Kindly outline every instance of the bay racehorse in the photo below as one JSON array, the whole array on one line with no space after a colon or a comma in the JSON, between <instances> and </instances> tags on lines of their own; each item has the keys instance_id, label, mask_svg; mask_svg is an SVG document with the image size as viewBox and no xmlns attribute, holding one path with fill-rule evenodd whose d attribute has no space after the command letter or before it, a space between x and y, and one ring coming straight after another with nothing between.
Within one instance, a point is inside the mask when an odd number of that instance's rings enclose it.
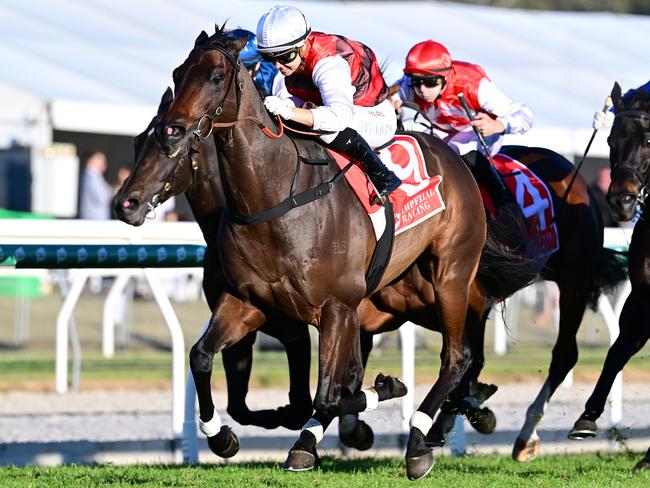
<instances>
[{"instance_id":1,"label":"bay racehorse","mask_svg":"<svg viewBox=\"0 0 650 488\"><path fill-rule=\"evenodd\" d=\"M134 163L131 173L113 198L113 208L117 217L128 224L138 226L143 224L148 213L172 196L184 193L206 242L204 262L203 291L210 309L214 310L217 298L224 289L225 284L218 253L217 234L225 203L223 190L217 164L216 148L212 139L207 139L198 152L189 157L182 156L170 158L161 151L154 132L154 128L173 99L172 91L169 87L162 97L158 112L147 127L134 141ZM253 331L238 342L221 352L226 375L228 394L227 411L234 420L243 425L255 425L270 429L282 426L293 430L298 429L307 421L313 412L309 385L310 341L307 327L292 324L288 318L277 320L272 318L258 329L279 340L287 351L289 371L289 404L278 408L258 411L250 411L245 402L252 365L252 350L257 331Z\"/></svg>"},{"instance_id":2,"label":"bay racehorse","mask_svg":"<svg viewBox=\"0 0 650 488\"><path fill-rule=\"evenodd\" d=\"M116 194L113 205L117 217L131 225L141 225L150 211L170 197L184 192L207 244L204 272L204 292L212 311L215 297L223 290L224 282L216 244L216 236L224 206L224 195L218 172L216 147L212 138L204 139L200 151L171 158L162 152L153 129L173 99L172 90L168 89L163 96L157 114L143 132L135 138L134 164L131 174ZM245 402L252 365L252 352L256 331L250 333L237 343L222 351L228 390L227 412L234 420L243 425L252 424L267 428L285 427L298 430L312 415L312 402L309 390L309 338L306 328L286 325L286 320L269 320L259 329L279 340L285 347L289 365L290 378L289 405L274 409L251 411ZM430 318L427 307L434 306L432 295L417 299L428 284L414 268L400 282L383 289L370 301L360 306L361 344L364 367L372 345L371 335L395 329L408 320L433 330L440 331L440 324ZM520 265L511 266L517 260L496 243L497 237L490 231L495 246L485 245L478 273L480 288L494 297L505 297L531 280L531 273L522 273ZM470 396L470 406L457 405L458 411L465 414L480 432L488 433L494 430L495 420L490 410L470 408L481 404L487 390L473 375L467 375L468 387L478 392L477 396L461 388L463 401ZM373 440L372 429L355 415L348 415L339 424L339 435L344 445L362 450L371 447ZM468 335L478 364L483 365L482 330L469 330ZM481 368L471 367L477 376Z\"/></svg>"},{"instance_id":3,"label":"bay racehorse","mask_svg":"<svg viewBox=\"0 0 650 488\"><path fill-rule=\"evenodd\" d=\"M430 328L435 328L435 323L432 327L430 323L428 325L426 320L420 320L416 317L409 317L405 318L404 310L393 306L399 301L394 298L399 296L402 303L406 303L405 296L404 294L400 297L398 287L394 287L397 289L392 290L388 287L376 295L382 298L378 299L376 298L372 301L379 302L381 307L384 311L380 313L376 313L379 311L373 304L364 306L363 308L365 312L362 315L362 324L367 330L374 331L380 331L394 328L404 321L409 319L425 326L429 326ZM528 161L537 162L541 165L549 167L546 172L547 174L551 169L551 177L557 179L562 179L557 177L558 173L557 160L559 157L561 169L560 173L564 172L566 175L567 168L570 167L569 163L558 155L550 151L542 150L537 150L537 152L531 151L535 154L529 155ZM130 195L127 191L123 196L122 203L130 201L135 202L135 205L129 205L127 210L125 212L126 215L130 215L132 217L137 214L143 218L144 214L140 212L144 209L137 206L139 203L148 201L143 194L138 195L137 191L131 194L131 197L135 196L139 198L126 198ZM480 337L480 346L477 350L481 356L475 363L479 367L473 367L476 375L477 375L483 363L482 358L482 332L479 334L471 334L475 337ZM278 425L277 420L267 422L263 420L264 416L260 416L258 417L250 419L244 422L258 423L258 425L271 426ZM402 292L407 291L418 290L417 279L411 282ZM159 185L153 187L159 189L160 189L159 194L164 196L161 197L165 199L165 190L161 189L161 187L164 181L158 181L154 182ZM567 226L560 225L562 239L565 243L569 241L563 237L568 234L564 230ZM198 173L205 175L210 173L214 174L214 170L201 171L198 166L194 168L195 173L198 169ZM158 175L158 178L165 173L158 168L156 170L149 173L151 174ZM231 383L229 380L229 412L231 412L230 405L231 407L231 394L233 393L231 389ZM593 295L596 289L595 283L592 282L588 294ZM189 162L186 166L188 169L186 173L186 178L191 182L191 172L189 172ZM244 385L244 389L239 392L244 394L240 395L241 400L240 404L244 406L243 398L246 390ZM208 144L204 143L203 154L207 151L212 151ZM555 190L553 197L556 204L558 203L558 192ZM508 270L502 270L501 279L508 276ZM525 280L523 281L519 280L519 288L526 284ZM247 383L247 375L244 382L240 381L235 383L239 385ZM585 187L584 182L579 181L578 186L581 187ZM206 199L205 195L199 198L205 203ZM154 198L155 200L153 193L150 192L148 198ZM247 409L243 408L241 411L250 414ZM368 310L372 311L373 309L377 309L373 311L375 312L368 315ZM195 178L195 181L201 182L202 178ZM585 238L585 242L589 242L589 235ZM226 353L227 349L224 353L224 362L226 362ZM243 361L243 364L250 364L250 361ZM209 277L209 273L206 273L206 281ZM292 377L292 390L294 390L293 385L293 374ZM160 156L160 152L156 151L156 155ZM168 187L166 190L168 195L170 190ZM389 302L393 307L385 305ZM294 400L289 394L293 404ZM172 190L177 192L177 187ZM202 154L199 154L198 156L199 160ZM120 205L116 210L120 211ZM250 356L250 344L248 350ZM248 373L250 373L250 366L248 368ZM381 305L382 299L385 304ZM168 181L166 186L170 186ZM192 193L188 193L189 198ZM214 214L218 214L218 212L213 212ZM174 171L174 175L176 175L176 171ZM241 360L238 364L242 364ZM228 372L228 368L226 368L227 374ZM554 371L552 367L550 371ZM411 313L414 311L411 308ZM207 198L209 201L209 194ZM410 302L415 301L411 299ZM232 361L236 364L238 362ZM236 372L238 370L231 370ZM515 151L517 148L513 148ZM558 349L557 345L555 349ZM167 160L169 161L174 162L171 160ZM486 314L483 318L487 316ZM291 365L291 358L290 363Z\"/></svg>"},{"instance_id":4,"label":"bay racehorse","mask_svg":"<svg viewBox=\"0 0 650 488\"><path fill-rule=\"evenodd\" d=\"M214 453L229 455L238 441L228 426L222 426L213 405L210 383L213 355L260 327L269 316L280 315L317 326L320 335L318 384L314 405L316 413L306 424L285 463L286 470L312 469L317 461L316 445L334 416L362 411L377 402L403 393L403 385L393 378L381 377L375 381L375 390L358 391L364 374L359 343L359 320L357 309L367 295L365 274L375 246L374 231L361 205L348 186L327 184L326 196L259 224L241 225L243 220L274 208L291 195L332 181L340 171L333 165L310 166L309 171L295 171L300 158L327 160L331 156L316 142L273 136L269 129L279 130L266 111L249 75L239 69L238 53L243 44L222 28L210 37L202 32L185 62L174 71L175 97L154 130L164 153L174 157L196 150L196 145L214 131L226 207L218 232L219 254L226 280L226 290L218 296L207 331L190 351L190 363L199 398L200 424ZM478 187L456 154L441 141L416 134L425 158L428 172L442 176L446 211L397 236L389 263L378 290L415 268L428 283L424 292L435 297L436 306L429 310L443 328L442 365L438 379L412 419L406 458L409 478L423 477L434 465L430 448L425 445L425 437L444 398L458 384L472 359L464 331L470 292L487 231ZM345 241L345 252L332 253L333 244Z\"/></svg>"},{"instance_id":5,"label":"bay racehorse","mask_svg":"<svg viewBox=\"0 0 650 488\"><path fill-rule=\"evenodd\" d=\"M615 118L608 140L610 152L611 182L606 199L617 221L626 222L632 220L640 209L640 214L635 224L629 249L628 264L631 292L626 300L619 319L619 335L609 350L600 376L592 394L586 403L584 412L580 415L568 437L574 439L583 439L597 435L596 421L603 412L606 400L615 378L632 356L646 344L650 336L650 217L647 205L650 192L650 93L643 89L629 91L623 98L620 86L616 83L612 92L612 99ZM637 465L637 469L650 469L650 448L645 456Z\"/></svg>"},{"instance_id":6,"label":"bay racehorse","mask_svg":"<svg viewBox=\"0 0 650 488\"><path fill-rule=\"evenodd\" d=\"M495 159L502 155L513 159L529 168L548 188L555 213L553 217L559 239L558 248L541 268L539 278L556 282L560 291L559 303L560 311L558 335L553 349L548 375L539 393L527 410L525 421L514 443L512 457L518 461L530 461L538 455L541 449L541 443L536 430L543 417L545 409L555 391L575 365L578 358L577 335L586 307L596 308L599 296L603 288L611 288L625 278L625 262L616 252L603 248L603 225L597 202L592 194L586 181L578 174L567 193L575 169L572 163L558 153L545 148L518 146L504 146ZM462 398L469 392L461 388L457 390L444 405L428 438L433 445L444 444L444 435L453 425L455 413L467 413L475 426L494 424L489 410L476 408ZM476 379L483 365L483 339L480 335L480 343L474 348L476 356L467 377ZM521 205L533 195L521 187L517 182L514 192ZM504 175L505 184L510 185L510 180L516 175L512 172ZM486 426L478 430L488 434L492 429ZM483 332L487 316L487 312L483 318ZM480 418L484 415L488 416L484 421Z\"/></svg>"}]
</instances>

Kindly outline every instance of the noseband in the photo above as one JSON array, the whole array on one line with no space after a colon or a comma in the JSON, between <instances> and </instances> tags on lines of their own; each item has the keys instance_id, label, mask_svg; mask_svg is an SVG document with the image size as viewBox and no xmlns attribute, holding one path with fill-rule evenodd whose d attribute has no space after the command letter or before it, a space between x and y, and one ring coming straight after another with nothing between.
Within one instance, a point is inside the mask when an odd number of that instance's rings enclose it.
<instances>
[{"instance_id":1,"label":"noseband","mask_svg":"<svg viewBox=\"0 0 650 488\"><path fill-rule=\"evenodd\" d=\"M612 175L619 168L628 170L633 175L635 179L640 185L640 189L637 193L627 192L626 194L633 196L637 205L644 207L646 199L650 194L648 187L650 180L650 173L646 164L645 169L640 169L628 162L614 162L611 167ZM643 111L635 110L627 110L615 114L615 118L627 118L642 119L650 121L650 115ZM644 136L646 140L646 144L650 144L650 132L644 129Z\"/></svg>"}]
</instances>

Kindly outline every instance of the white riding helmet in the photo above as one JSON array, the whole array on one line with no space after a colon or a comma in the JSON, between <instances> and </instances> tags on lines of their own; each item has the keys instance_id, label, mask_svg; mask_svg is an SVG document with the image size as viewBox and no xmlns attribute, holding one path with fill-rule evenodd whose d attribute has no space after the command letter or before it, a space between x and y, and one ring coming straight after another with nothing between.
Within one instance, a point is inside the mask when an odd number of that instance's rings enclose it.
<instances>
[{"instance_id":1,"label":"white riding helmet","mask_svg":"<svg viewBox=\"0 0 650 488\"><path fill-rule=\"evenodd\" d=\"M260 18L257 27L257 38L258 48L261 53L270 53L286 51L303 45L308 36L311 32L311 26L301 11L293 6L283 5L277 5L272 8Z\"/></svg>"}]
</instances>

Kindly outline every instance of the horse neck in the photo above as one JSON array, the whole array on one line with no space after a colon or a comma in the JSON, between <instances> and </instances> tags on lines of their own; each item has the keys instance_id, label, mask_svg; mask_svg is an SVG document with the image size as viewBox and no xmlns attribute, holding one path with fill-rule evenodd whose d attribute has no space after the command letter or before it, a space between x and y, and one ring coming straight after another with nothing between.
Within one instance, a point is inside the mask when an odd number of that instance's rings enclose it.
<instances>
[{"instance_id":1,"label":"horse neck","mask_svg":"<svg viewBox=\"0 0 650 488\"><path fill-rule=\"evenodd\" d=\"M223 189L219 175L217 161L217 155L213 140L209 137L204 143L200 153L194 157L201 172L198 178L199 182L184 193L191 208L193 215L203 234L208 246L216 246L216 241L218 226L225 204Z\"/></svg>"},{"instance_id":2,"label":"horse neck","mask_svg":"<svg viewBox=\"0 0 650 488\"><path fill-rule=\"evenodd\" d=\"M226 203L229 208L237 213L250 214L263 211L277 204L281 200L280 195L288 195L292 177L296 166L297 156L295 147L287 136L276 139L268 138L256 124L250 121L242 121L233 127L215 135L219 149L220 172L223 184ZM239 112L239 120L251 115L261 119L265 126L275 131L275 125L263 106L260 98L256 95L243 98Z\"/></svg>"}]
</instances>

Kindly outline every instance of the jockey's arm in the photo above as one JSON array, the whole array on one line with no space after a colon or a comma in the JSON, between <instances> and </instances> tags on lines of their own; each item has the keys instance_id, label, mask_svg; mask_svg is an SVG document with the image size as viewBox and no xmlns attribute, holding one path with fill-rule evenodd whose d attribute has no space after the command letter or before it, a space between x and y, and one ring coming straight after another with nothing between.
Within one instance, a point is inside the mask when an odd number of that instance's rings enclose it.
<instances>
[{"instance_id":1,"label":"jockey's arm","mask_svg":"<svg viewBox=\"0 0 650 488\"><path fill-rule=\"evenodd\" d=\"M294 109L294 120L317 130L332 132L339 132L351 126L353 118L353 96L355 92L355 88L352 84L350 68L347 62L340 56L332 56L320 60L316 65L312 74L312 80L315 86L319 89L323 105L313 109Z\"/></svg>"},{"instance_id":2,"label":"jockey's arm","mask_svg":"<svg viewBox=\"0 0 650 488\"><path fill-rule=\"evenodd\" d=\"M485 137L495 133L514 134L522 134L529 130L533 122L533 113L531 109L522 103L514 102L496 87L494 83L486 78L483 78L479 84L478 93L478 100L481 107L485 112L496 115L497 119L492 122L488 121L489 116L479 114L477 123L471 125L479 125L483 122L491 125L484 133Z\"/></svg>"}]
</instances>

